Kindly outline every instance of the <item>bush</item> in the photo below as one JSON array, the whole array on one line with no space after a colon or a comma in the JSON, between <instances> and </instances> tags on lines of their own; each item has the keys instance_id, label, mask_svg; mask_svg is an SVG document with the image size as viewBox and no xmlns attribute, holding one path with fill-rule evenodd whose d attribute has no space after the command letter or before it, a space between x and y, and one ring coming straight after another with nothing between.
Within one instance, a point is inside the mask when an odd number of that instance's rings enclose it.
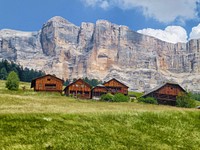
<instances>
[{"instance_id":1,"label":"bush","mask_svg":"<svg viewBox=\"0 0 200 150\"><path fill-rule=\"evenodd\" d=\"M120 93L116 93L118 94L115 94L113 98L113 102L128 102L130 98L129 97L124 95L125 94Z\"/></svg>"},{"instance_id":2,"label":"bush","mask_svg":"<svg viewBox=\"0 0 200 150\"><path fill-rule=\"evenodd\" d=\"M101 100L106 101L112 101L114 96L110 93L106 93L108 94L104 94L101 96Z\"/></svg>"},{"instance_id":3,"label":"bush","mask_svg":"<svg viewBox=\"0 0 200 150\"><path fill-rule=\"evenodd\" d=\"M191 98L195 100L200 101L200 93L191 93Z\"/></svg>"},{"instance_id":4,"label":"bush","mask_svg":"<svg viewBox=\"0 0 200 150\"><path fill-rule=\"evenodd\" d=\"M8 88L10 90L18 90L19 86L19 78L17 74L18 73L16 73L13 71L11 71L8 76L7 79L6 84L6 88Z\"/></svg>"},{"instance_id":5,"label":"bush","mask_svg":"<svg viewBox=\"0 0 200 150\"><path fill-rule=\"evenodd\" d=\"M186 94L185 93L181 93L177 96L176 105L177 106L179 107L192 108L196 106L196 104L195 99L194 101L191 97L191 94L190 93Z\"/></svg>"},{"instance_id":6,"label":"bush","mask_svg":"<svg viewBox=\"0 0 200 150\"><path fill-rule=\"evenodd\" d=\"M152 104L158 104L157 100L155 98L151 97L145 97L147 98L142 97L137 100L140 102L142 102Z\"/></svg>"}]
</instances>

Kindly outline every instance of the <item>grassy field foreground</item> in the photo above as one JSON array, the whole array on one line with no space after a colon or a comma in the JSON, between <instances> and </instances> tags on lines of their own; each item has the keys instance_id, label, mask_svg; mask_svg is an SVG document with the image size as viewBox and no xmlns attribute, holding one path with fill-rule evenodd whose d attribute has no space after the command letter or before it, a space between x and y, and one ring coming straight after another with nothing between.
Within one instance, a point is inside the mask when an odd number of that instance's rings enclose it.
<instances>
[{"instance_id":1,"label":"grassy field foreground","mask_svg":"<svg viewBox=\"0 0 200 150\"><path fill-rule=\"evenodd\" d=\"M104 149L121 150L136 149L199 149L200 145L200 111L197 109L186 109L167 106L138 104L134 102L126 103L113 103L82 100L77 100L56 94L38 93L28 89L30 85L27 83L21 83L21 86L26 86L28 90L22 91L9 91L4 88L4 81L0 81L0 149L12 150L15 149L71 149Z\"/></svg>"},{"instance_id":2,"label":"grassy field foreground","mask_svg":"<svg viewBox=\"0 0 200 150\"><path fill-rule=\"evenodd\" d=\"M123 113L109 113L87 114L13 114L1 115L0 118L1 137L0 144L2 149L56 149L106 149L123 149L121 150L130 149L192 149L197 150L200 146L200 114L197 112L125 112Z\"/></svg>"}]
</instances>

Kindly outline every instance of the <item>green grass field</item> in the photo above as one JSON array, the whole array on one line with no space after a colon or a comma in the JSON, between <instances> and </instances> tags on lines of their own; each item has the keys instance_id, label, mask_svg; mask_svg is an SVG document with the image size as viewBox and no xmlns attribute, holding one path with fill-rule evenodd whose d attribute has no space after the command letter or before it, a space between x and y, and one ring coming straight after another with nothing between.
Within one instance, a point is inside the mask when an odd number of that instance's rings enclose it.
<instances>
[{"instance_id":1,"label":"green grass field","mask_svg":"<svg viewBox=\"0 0 200 150\"><path fill-rule=\"evenodd\" d=\"M197 109L189 109L166 106L142 104L136 102L122 103L117 103L103 102L88 100L79 100L59 95L61 94L49 93L39 93L35 92L30 89L30 83L20 83L20 91L8 91L5 87L5 82L0 80L0 149L10 150L17 149L31 150L38 149L38 150L45 149L70 149L74 150L85 149L115 150L144 149L184 149L188 150L193 149L195 150L200 149L200 111ZM26 90L22 91L22 86L26 86Z\"/></svg>"}]
</instances>

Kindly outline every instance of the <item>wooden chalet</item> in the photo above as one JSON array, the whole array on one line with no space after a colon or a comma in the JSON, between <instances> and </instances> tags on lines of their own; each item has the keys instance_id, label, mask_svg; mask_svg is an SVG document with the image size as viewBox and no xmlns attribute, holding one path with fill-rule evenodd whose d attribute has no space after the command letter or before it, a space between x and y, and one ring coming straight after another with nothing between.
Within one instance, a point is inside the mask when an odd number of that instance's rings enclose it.
<instances>
[{"instance_id":1,"label":"wooden chalet","mask_svg":"<svg viewBox=\"0 0 200 150\"><path fill-rule=\"evenodd\" d=\"M31 81L31 88L34 88L34 91L43 91L54 92L58 92L62 93L62 90L64 81L62 79L58 78L55 76L48 74L34 79Z\"/></svg>"},{"instance_id":2,"label":"wooden chalet","mask_svg":"<svg viewBox=\"0 0 200 150\"><path fill-rule=\"evenodd\" d=\"M87 99L90 99L91 97L91 87L88 83L81 79L79 79L74 82L65 87L64 91L65 95L69 96L71 95L75 97Z\"/></svg>"},{"instance_id":3,"label":"wooden chalet","mask_svg":"<svg viewBox=\"0 0 200 150\"><path fill-rule=\"evenodd\" d=\"M108 91L106 87L104 85L100 84L98 85L92 89L92 99L98 99L96 100L100 99L100 98L102 95L107 93Z\"/></svg>"},{"instance_id":4,"label":"wooden chalet","mask_svg":"<svg viewBox=\"0 0 200 150\"><path fill-rule=\"evenodd\" d=\"M162 104L175 106L176 104L176 98L178 95L179 94L183 92L185 93L186 92L179 84L175 83L165 83L153 89L147 93L142 96L142 97L146 98L147 97L153 97L157 100L158 104Z\"/></svg>"},{"instance_id":5,"label":"wooden chalet","mask_svg":"<svg viewBox=\"0 0 200 150\"><path fill-rule=\"evenodd\" d=\"M108 81L103 84L107 89L109 93L110 92L112 94L121 93L125 95L128 95L128 89L129 87L119 81L114 78Z\"/></svg>"}]
</instances>

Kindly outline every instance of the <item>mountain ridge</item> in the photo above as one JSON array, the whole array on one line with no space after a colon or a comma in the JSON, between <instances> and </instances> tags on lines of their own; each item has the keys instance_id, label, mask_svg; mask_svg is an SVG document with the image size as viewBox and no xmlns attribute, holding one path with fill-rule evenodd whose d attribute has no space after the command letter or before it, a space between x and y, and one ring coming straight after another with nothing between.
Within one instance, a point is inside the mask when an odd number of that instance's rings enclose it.
<instances>
[{"instance_id":1,"label":"mountain ridge","mask_svg":"<svg viewBox=\"0 0 200 150\"><path fill-rule=\"evenodd\" d=\"M131 30L126 26L114 24L108 21L102 20L97 20L95 24L83 22L79 27L61 17L56 16L50 19L42 26L41 30L22 34L19 32L11 35L8 31L6 34L2 34L2 30L0 30L0 58L5 59L12 60L26 67L42 70L48 73L54 74L61 78L66 78L70 79L82 77L96 78L103 80L107 80L114 77L124 82L133 90L143 91L153 87L165 81L170 80L176 81L184 87L190 90L196 91L200 91L199 82L200 84L200 49L199 45L200 39L191 40L186 43L178 43L174 44L162 41L153 37L141 34Z\"/></svg>"}]
</instances>

